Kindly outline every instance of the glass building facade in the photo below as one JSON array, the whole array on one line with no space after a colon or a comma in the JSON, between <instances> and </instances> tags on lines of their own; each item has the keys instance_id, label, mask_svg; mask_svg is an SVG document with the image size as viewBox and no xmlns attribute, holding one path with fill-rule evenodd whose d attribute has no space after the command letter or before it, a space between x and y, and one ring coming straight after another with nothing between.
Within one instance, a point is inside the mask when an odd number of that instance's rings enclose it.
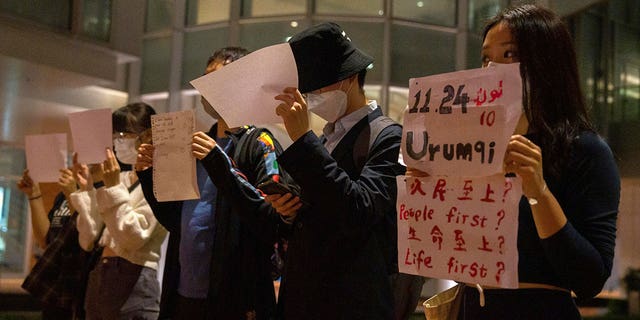
<instances>
[{"instance_id":1,"label":"glass building facade","mask_svg":"<svg viewBox=\"0 0 640 320\"><path fill-rule=\"evenodd\" d=\"M188 0L182 3L184 10L176 10L179 1L147 1L147 13L141 88L142 93L170 92L170 81L179 81L179 87L185 90L193 89L188 82L201 75L207 58L215 49L230 45L242 46L252 50L287 41L290 36L311 25L325 21L334 21L341 25L357 46L373 56L376 61L367 76L367 95L378 98L388 113L399 121L405 106L409 78L480 67L481 30L486 19L510 4L509 0L461 0L413 1L356 0L352 1L330 0ZM608 137L610 123L637 121L640 117L639 60L640 52L638 41L640 29L637 1L612 0L599 3L589 8L564 17L575 37L584 89L600 131ZM181 57L181 74L173 79L168 78L170 65L166 63L174 53ZM171 37L180 34L181 44L171 46ZM186 11L184 19L176 19L172 13Z\"/></svg>"}]
</instances>

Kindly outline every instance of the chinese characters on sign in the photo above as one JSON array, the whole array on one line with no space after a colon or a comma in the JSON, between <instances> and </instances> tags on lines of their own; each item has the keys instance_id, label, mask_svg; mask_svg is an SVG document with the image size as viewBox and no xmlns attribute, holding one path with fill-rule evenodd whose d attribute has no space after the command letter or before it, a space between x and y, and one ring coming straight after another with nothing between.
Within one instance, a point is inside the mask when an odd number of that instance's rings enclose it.
<instances>
[{"instance_id":1,"label":"chinese characters on sign","mask_svg":"<svg viewBox=\"0 0 640 320\"><path fill-rule=\"evenodd\" d=\"M517 287L517 228L518 218L517 211L521 193L520 179L506 178L499 174L488 177L428 177L424 178L398 177L398 261L401 272L499 287Z\"/></svg>"},{"instance_id":2,"label":"chinese characters on sign","mask_svg":"<svg viewBox=\"0 0 640 320\"><path fill-rule=\"evenodd\" d=\"M518 204L522 195L520 179L513 177L506 178L502 170L502 162L508 141L515 129L522 111L522 84L518 64L508 64L419 78L410 80L409 106L405 112L402 147L403 159L407 166L428 173L428 178L398 177L398 261L401 272L498 287L515 288L518 283L517 271L518 263L517 242Z\"/></svg>"}]
</instances>

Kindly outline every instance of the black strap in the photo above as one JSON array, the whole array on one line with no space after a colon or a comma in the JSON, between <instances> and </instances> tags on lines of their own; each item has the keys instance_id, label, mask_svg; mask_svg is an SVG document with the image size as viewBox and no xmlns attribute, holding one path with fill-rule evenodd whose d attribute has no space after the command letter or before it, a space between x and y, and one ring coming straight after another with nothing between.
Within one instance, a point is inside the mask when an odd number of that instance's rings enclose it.
<instances>
[{"instance_id":1,"label":"black strap","mask_svg":"<svg viewBox=\"0 0 640 320\"><path fill-rule=\"evenodd\" d=\"M246 144L247 139L251 139L248 141L254 141L258 139L259 135L263 132L268 132L268 130L264 128L258 128L254 126L249 126L246 130L242 135L235 143L232 160L236 162L236 165L238 165L237 161L238 162L243 152L243 148Z\"/></svg>"},{"instance_id":2,"label":"black strap","mask_svg":"<svg viewBox=\"0 0 640 320\"><path fill-rule=\"evenodd\" d=\"M355 167L360 173L363 168L369 156L370 149L380 133L389 126L396 125L400 125L390 118L380 114L370 121L367 125L358 135L353 147L353 159ZM369 115L371 118L372 114Z\"/></svg>"},{"instance_id":3,"label":"black strap","mask_svg":"<svg viewBox=\"0 0 640 320\"><path fill-rule=\"evenodd\" d=\"M129 185L128 192L130 193L140 184L140 180L139 179L135 181L137 182L134 182L130 187Z\"/></svg>"}]
</instances>

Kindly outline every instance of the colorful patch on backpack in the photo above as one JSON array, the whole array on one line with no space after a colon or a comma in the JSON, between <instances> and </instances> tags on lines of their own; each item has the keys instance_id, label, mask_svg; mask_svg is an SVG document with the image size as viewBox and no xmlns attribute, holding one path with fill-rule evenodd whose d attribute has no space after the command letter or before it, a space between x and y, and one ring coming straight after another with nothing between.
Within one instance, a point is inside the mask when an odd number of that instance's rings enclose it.
<instances>
[{"instance_id":1,"label":"colorful patch on backpack","mask_svg":"<svg viewBox=\"0 0 640 320\"><path fill-rule=\"evenodd\" d=\"M269 175L279 175L279 168L278 164L276 160L275 147L272 139L266 132L262 132L257 140L259 141L262 146L263 150L263 155L265 163L266 173Z\"/></svg>"}]
</instances>

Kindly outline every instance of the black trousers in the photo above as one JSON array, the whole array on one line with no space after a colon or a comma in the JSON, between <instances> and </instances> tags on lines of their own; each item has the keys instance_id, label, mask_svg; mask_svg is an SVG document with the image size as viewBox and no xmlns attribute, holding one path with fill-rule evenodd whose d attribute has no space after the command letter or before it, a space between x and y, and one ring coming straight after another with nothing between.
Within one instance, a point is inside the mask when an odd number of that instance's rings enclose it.
<instances>
[{"instance_id":1,"label":"black trousers","mask_svg":"<svg viewBox=\"0 0 640 320\"><path fill-rule=\"evenodd\" d=\"M184 297L178 294L177 297L176 306L172 315L172 319L178 320L182 319L195 320L206 320L206 299L196 299Z\"/></svg>"},{"instance_id":2,"label":"black trousers","mask_svg":"<svg viewBox=\"0 0 640 320\"><path fill-rule=\"evenodd\" d=\"M496 289L484 290L485 302L485 306L481 307L479 303L479 293L476 288L467 286L464 291L459 314L458 320L511 320L515 319L522 320L567 320L582 319L575 303L570 293L558 290L544 289Z\"/></svg>"}]
</instances>

